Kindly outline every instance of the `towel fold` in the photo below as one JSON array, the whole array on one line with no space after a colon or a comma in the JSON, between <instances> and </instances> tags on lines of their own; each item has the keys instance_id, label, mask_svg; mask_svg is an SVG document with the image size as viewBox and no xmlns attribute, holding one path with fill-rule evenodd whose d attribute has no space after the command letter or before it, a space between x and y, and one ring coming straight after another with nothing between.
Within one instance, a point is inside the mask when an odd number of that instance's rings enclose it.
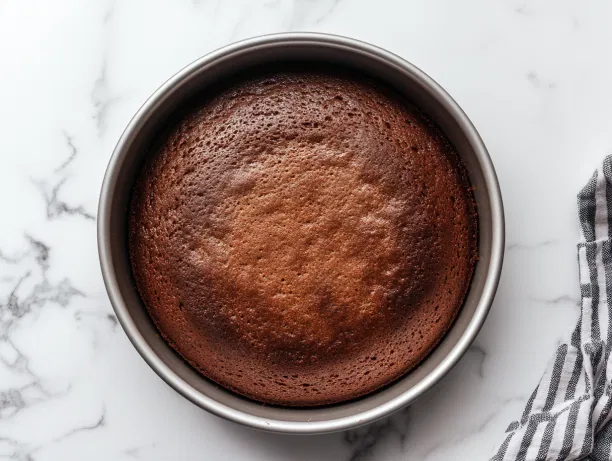
<instances>
[{"instance_id":1,"label":"towel fold","mask_svg":"<svg viewBox=\"0 0 612 461\"><path fill-rule=\"evenodd\" d=\"M580 241L577 246L581 299L581 313L577 324L568 341L558 347L543 376L528 401L521 417L509 425L506 436L491 461L577 460L582 459L593 461L611 460L612 434L612 374L612 245L611 241L612 223L612 155L605 158L601 165L578 195L578 206L581 235Z\"/></svg>"}]
</instances>

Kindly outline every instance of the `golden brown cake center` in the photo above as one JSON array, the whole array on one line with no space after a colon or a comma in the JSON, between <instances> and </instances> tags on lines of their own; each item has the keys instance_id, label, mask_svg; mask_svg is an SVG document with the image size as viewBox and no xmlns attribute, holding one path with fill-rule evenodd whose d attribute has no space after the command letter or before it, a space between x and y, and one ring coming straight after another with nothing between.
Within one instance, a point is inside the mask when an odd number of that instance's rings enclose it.
<instances>
[{"instance_id":1,"label":"golden brown cake center","mask_svg":"<svg viewBox=\"0 0 612 461\"><path fill-rule=\"evenodd\" d=\"M254 163L246 165L234 174L230 188L235 188L236 193L225 199L215 211L228 220L228 232L220 239L204 237L202 243L203 264L208 264L221 284L226 279L241 293L257 292L257 309L233 306L233 327L262 347L269 346L272 338L277 348L294 348L304 344L323 353L337 341L343 329L363 328L374 320L401 269L401 261L397 260L398 231L394 222L402 203L392 197L385 196L376 185L364 184L361 178L362 165L347 155L321 144L302 148L290 142L278 152L273 151Z\"/></svg>"}]
</instances>

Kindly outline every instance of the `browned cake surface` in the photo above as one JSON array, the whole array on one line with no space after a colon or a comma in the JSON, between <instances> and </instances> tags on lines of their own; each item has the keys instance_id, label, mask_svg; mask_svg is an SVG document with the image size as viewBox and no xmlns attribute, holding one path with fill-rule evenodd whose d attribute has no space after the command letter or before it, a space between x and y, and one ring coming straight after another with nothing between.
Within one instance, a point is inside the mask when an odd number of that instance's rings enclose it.
<instances>
[{"instance_id":1,"label":"browned cake surface","mask_svg":"<svg viewBox=\"0 0 612 461\"><path fill-rule=\"evenodd\" d=\"M182 356L207 377L243 395L267 403L296 406L328 404L361 396L395 380L419 363L443 336L460 308L469 285L476 255L476 217L471 192L463 169L449 143L415 109L367 81L341 75L293 71L256 78L235 85L195 107L175 125L144 169L136 186L131 207L129 243L133 270L140 294L161 334Z\"/></svg>"}]
</instances>

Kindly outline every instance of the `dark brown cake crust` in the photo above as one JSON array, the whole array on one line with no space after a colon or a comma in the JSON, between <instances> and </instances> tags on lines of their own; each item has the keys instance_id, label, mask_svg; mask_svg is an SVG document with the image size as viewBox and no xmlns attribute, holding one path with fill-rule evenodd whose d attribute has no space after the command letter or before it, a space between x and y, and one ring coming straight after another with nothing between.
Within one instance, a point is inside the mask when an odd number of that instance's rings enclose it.
<instances>
[{"instance_id":1,"label":"dark brown cake crust","mask_svg":"<svg viewBox=\"0 0 612 461\"><path fill-rule=\"evenodd\" d=\"M198 105L176 123L143 170L134 190L129 221L129 244L133 272L141 297L163 337L190 363L211 380L257 401L288 406L310 406L328 404L358 397L386 385L415 367L441 339L459 310L469 286L476 257L476 211L464 169L450 144L420 113L387 90L361 78L321 72L287 71L241 81Z\"/></svg>"}]
</instances>

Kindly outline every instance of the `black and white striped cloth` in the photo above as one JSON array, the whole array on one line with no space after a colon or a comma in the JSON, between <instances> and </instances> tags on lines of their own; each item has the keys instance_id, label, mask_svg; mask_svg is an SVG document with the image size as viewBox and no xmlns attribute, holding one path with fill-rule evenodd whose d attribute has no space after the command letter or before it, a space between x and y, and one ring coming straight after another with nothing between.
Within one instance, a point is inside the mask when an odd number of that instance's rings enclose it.
<instances>
[{"instance_id":1,"label":"black and white striped cloth","mask_svg":"<svg viewBox=\"0 0 612 461\"><path fill-rule=\"evenodd\" d=\"M581 296L581 315L569 340L558 347L539 384L529 399L520 420L511 423L506 432L506 437L490 461L578 460L602 461L611 459L612 433L612 367L612 239L612 155L605 159L578 196L578 202L581 236L577 247Z\"/></svg>"}]
</instances>

